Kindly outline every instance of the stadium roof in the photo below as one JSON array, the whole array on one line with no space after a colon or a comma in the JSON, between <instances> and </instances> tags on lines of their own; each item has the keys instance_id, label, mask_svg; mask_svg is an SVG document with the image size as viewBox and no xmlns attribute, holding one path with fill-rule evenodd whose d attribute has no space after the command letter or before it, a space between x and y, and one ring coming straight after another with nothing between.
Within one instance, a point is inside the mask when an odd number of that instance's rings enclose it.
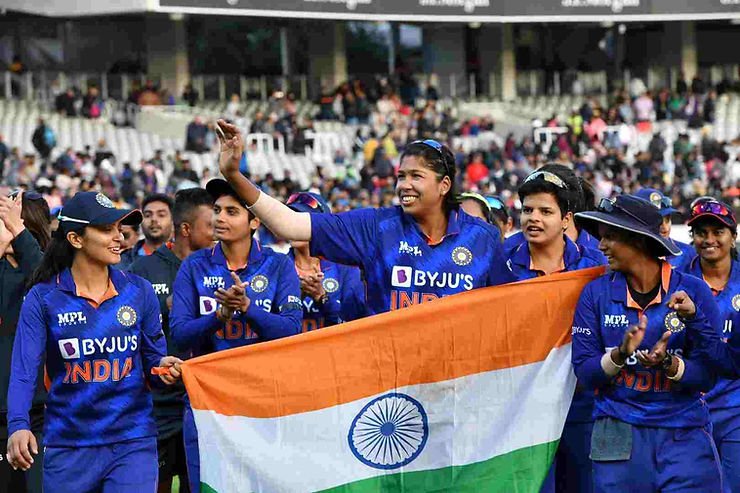
<instances>
[{"instance_id":1,"label":"stadium roof","mask_svg":"<svg viewBox=\"0 0 740 493\"><path fill-rule=\"evenodd\" d=\"M740 0L111 0L107 1L91 0L60 1L56 0L0 0L3 8L48 16L69 16L104 15L143 12L163 12L175 14L228 15L357 20L380 20L450 22L613 22L727 19L740 18Z\"/></svg>"}]
</instances>

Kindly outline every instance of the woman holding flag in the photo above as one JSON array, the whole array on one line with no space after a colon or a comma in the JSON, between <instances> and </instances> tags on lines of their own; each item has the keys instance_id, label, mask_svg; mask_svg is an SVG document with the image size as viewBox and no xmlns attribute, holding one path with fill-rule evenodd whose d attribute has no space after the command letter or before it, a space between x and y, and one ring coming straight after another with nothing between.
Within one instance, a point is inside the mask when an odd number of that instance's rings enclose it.
<instances>
[{"instance_id":1,"label":"woman holding flag","mask_svg":"<svg viewBox=\"0 0 740 493\"><path fill-rule=\"evenodd\" d=\"M701 198L693 203L688 223L697 255L682 264L681 270L705 281L711 290L720 309L723 324L715 327L722 338L728 338L740 321L740 265L735 244L737 236L737 221L730 207L712 198ZM709 408L714 438L721 460L728 492L740 491L740 397L740 380L721 379L709 393L705 394L704 398Z\"/></svg>"},{"instance_id":2,"label":"woman holding flag","mask_svg":"<svg viewBox=\"0 0 740 493\"><path fill-rule=\"evenodd\" d=\"M294 241L308 241L311 254L336 262L361 267L367 284L369 312L373 314L401 308L480 287L501 284L506 278L502 270L503 262L498 231L494 227L467 215L459 209L454 189L455 175L454 157L448 148L433 140L415 141L404 149L397 178L396 190L401 206L380 209L363 209L337 214L309 214L296 212L262 192L238 171L238 159L244 147L243 139L237 127L218 120L222 130L220 164L221 171L252 212L279 237Z\"/></svg>"},{"instance_id":3,"label":"woman holding flag","mask_svg":"<svg viewBox=\"0 0 740 493\"><path fill-rule=\"evenodd\" d=\"M722 477L716 449L710 433L709 414L700 394L712 388L711 366L721 343L715 327L722 325L718 308L708 287L699 279L674 270L663 258L681 254L671 239L660 236L662 220L659 210L647 201L623 194L612 201L604 199L596 211L576 213L576 221L600 240L600 249L606 255L611 272L589 283L581 293L573 323L573 363L579 383L596 390L593 434L590 453L593 464L594 492L626 491L650 493L662 491L717 492L722 490Z\"/></svg>"}]
</instances>

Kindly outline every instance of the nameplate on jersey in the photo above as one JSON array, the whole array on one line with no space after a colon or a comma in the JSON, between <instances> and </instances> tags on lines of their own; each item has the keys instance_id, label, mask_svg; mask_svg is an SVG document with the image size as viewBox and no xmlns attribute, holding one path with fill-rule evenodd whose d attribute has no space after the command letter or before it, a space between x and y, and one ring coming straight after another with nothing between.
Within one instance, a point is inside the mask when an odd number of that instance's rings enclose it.
<instances>
[{"instance_id":1,"label":"nameplate on jersey","mask_svg":"<svg viewBox=\"0 0 740 493\"><path fill-rule=\"evenodd\" d=\"M461 287L467 291L474 289L474 279L473 275L456 272L437 272L415 269L409 266L393 266L391 276L391 284L393 287L406 288L428 288L451 289L457 289Z\"/></svg>"}]
</instances>

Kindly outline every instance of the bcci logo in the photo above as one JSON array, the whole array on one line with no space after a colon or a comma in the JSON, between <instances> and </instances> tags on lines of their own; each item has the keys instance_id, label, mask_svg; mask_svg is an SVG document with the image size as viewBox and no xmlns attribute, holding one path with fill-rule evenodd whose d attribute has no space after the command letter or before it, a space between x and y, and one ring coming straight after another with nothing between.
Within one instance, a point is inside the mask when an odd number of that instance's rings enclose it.
<instances>
[{"instance_id":1,"label":"bcci logo","mask_svg":"<svg viewBox=\"0 0 740 493\"><path fill-rule=\"evenodd\" d=\"M685 329L685 325L679 318L677 312L671 312L666 315L665 320L665 328L673 333L677 333L682 331Z\"/></svg>"},{"instance_id":2,"label":"bcci logo","mask_svg":"<svg viewBox=\"0 0 740 493\"><path fill-rule=\"evenodd\" d=\"M736 294L732 299L732 303L731 301L732 306L735 311L740 311L740 294Z\"/></svg>"},{"instance_id":3,"label":"bcci logo","mask_svg":"<svg viewBox=\"0 0 740 493\"><path fill-rule=\"evenodd\" d=\"M455 264L459 266L466 266L472 262L473 256L470 250L465 247L460 246L455 248L452 253L452 259Z\"/></svg>"},{"instance_id":4,"label":"bcci logo","mask_svg":"<svg viewBox=\"0 0 740 493\"><path fill-rule=\"evenodd\" d=\"M324 279L322 284L324 289L327 293L332 293L336 292L339 288L339 284L337 280L332 278L327 278L325 279Z\"/></svg>"},{"instance_id":5,"label":"bcci logo","mask_svg":"<svg viewBox=\"0 0 740 493\"><path fill-rule=\"evenodd\" d=\"M261 293L265 291L268 287L269 283L268 279L263 275L257 275L251 279L250 285L253 291L257 293Z\"/></svg>"},{"instance_id":6,"label":"bcci logo","mask_svg":"<svg viewBox=\"0 0 740 493\"><path fill-rule=\"evenodd\" d=\"M652 205L659 209L661 208L661 202L662 198L660 194L656 192L654 192L650 194L649 199Z\"/></svg>"},{"instance_id":7,"label":"bcci logo","mask_svg":"<svg viewBox=\"0 0 740 493\"><path fill-rule=\"evenodd\" d=\"M134 309L129 306L125 305L120 308L117 313L117 319L120 324L126 327L130 327L134 325L137 320L137 315Z\"/></svg>"},{"instance_id":8,"label":"bcci logo","mask_svg":"<svg viewBox=\"0 0 740 493\"><path fill-rule=\"evenodd\" d=\"M115 206L111 200L108 197L101 193L97 193L95 198L96 198L97 203L102 206L108 208L115 208Z\"/></svg>"}]
</instances>

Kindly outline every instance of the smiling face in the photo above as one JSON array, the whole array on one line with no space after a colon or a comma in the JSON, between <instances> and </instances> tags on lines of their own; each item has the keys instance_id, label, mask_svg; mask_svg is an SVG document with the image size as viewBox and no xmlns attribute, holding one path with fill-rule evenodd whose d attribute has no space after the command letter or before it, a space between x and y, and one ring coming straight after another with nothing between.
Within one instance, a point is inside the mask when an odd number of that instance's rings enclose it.
<instances>
[{"instance_id":1,"label":"smiling face","mask_svg":"<svg viewBox=\"0 0 740 493\"><path fill-rule=\"evenodd\" d=\"M644 257L646 253L629 240L621 230L604 225L599 225L599 235L601 238L599 245L599 250L606 256L610 270L625 272L629 270L629 266L634 263L635 258Z\"/></svg>"},{"instance_id":2,"label":"smiling face","mask_svg":"<svg viewBox=\"0 0 740 493\"><path fill-rule=\"evenodd\" d=\"M78 252L74 261L78 260L106 265L111 265L119 263L121 259L121 255L123 238L120 221L112 224L97 226L89 226L85 228L83 234L76 232L71 232L67 234L67 239Z\"/></svg>"},{"instance_id":3,"label":"smiling face","mask_svg":"<svg viewBox=\"0 0 740 493\"><path fill-rule=\"evenodd\" d=\"M416 219L422 218L442 211L445 195L450 192L451 186L450 178L446 176L440 180L439 176L425 165L423 159L418 156L404 156L400 166L396 186L396 193L404 211Z\"/></svg>"},{"instance_id":4,"label":"smiling face","mask_svg":"<svg viewBox=\"0 0 740 493\"><path fill-rule=\"evenodd\" d=\"M538 245L546 245L561 239L572 218L570 211L564 217L554 195L550 193L537 193L525 196L521 216L522 231L528 243Z\"/></svg>"},{"instance_id":5,"label":"smiling face","mask_svg":"<svg viewBox=\"0 0 740 493\"><path fill-rule=\"evenodd\" d=\"M670 236L672 224L671 217L670 215L668 216L664 216L662 220L662 223L660 229L660 235L665 238L669 238Z\"/></svg>"},{"instance_id":6,"label":"smiling face","mask_svg":"<svg viewBox=\"0 0 740 493\"><path fill-rule=\"evenodd\" d=\"M716 219L709 218L705 219L703 218L693 223L691 229L693 240L693 245L702 260L712 263L728 258L731 254L732 247L738 234Z\"/></svg>"},{"instance_id":7,"label":"smiling face","mask_svg":"<svg viewBox=\"0 0 740 493\"><path fill-rule=\"evenodd\" d=\"M251 233L259 227L259 220L251 216L245 207L238 202L234 197L227 195L223 195L216 200L213 207L213 220L215 236L217 240L225 242L232 242L251 237Z\"/></svg>"}]
</instances>

